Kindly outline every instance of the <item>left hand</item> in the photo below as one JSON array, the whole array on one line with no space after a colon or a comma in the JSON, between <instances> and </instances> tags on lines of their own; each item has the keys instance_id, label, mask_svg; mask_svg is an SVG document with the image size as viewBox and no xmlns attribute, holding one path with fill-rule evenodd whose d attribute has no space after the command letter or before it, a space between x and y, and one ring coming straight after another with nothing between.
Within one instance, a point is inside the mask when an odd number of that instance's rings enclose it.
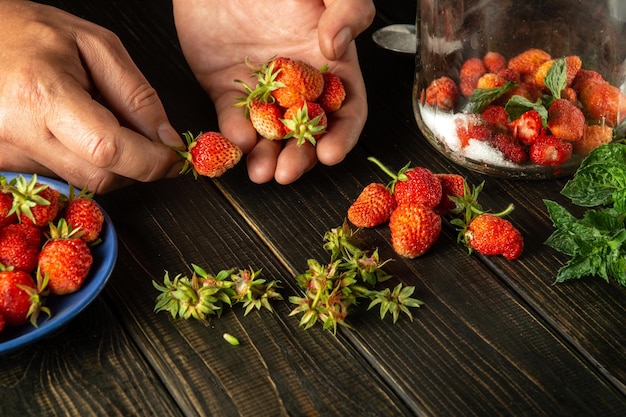
<instances>
[{"instance_id":1,"label":"left hand","mask_svg":"<svg viewBox=\"0 0 626 417\"><path fill-rule=\"evenodd\" d=\"M367 104L365 87L359 65L354 38L371 24L375 11L372 0L174 0L174 13L179 39L188 63L201 84L215 103L220 131L248 154L247 162L250 179L258 183L268 182L273 178L280 184L290 184L315 165L318 160L323 164L332 165L341 161L357 142L367 117ZM282 56L307 62L319 69L327 63L330 70L339 76L344 83L347 95L342 108L329 116L329 128L314 148L310 143L298 147L294 140L271 141L259 137L240 107L233 107L236 98L245 95L241 85L233 81L240 78L253 86L257 83L251 76L251 69L245 65L246 58L258 65L275 56Z\"/></svg>"}]
</instances>

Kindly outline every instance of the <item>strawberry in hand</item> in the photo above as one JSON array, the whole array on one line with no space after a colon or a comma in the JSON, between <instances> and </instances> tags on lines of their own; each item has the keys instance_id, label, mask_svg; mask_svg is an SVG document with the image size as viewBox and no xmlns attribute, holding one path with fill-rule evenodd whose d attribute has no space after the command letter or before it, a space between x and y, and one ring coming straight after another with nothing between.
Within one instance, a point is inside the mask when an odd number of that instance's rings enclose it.
<instances>
[{"instance_id":1,"label":"strawberry in hand","mask_svg":"<svg viewBox=\"0 0 626 417\"><path fill-rule=\"evenodd\" d=\"M216 132L210 132L202 133L195 137L189 132L185 132L184 136L187 143L187 151L177 151L181 157L186 159L180 174L184 174L191 171L196 178L199 175L213 178L221 176L225 172L236 165L242 157L242 150L221 134Z\"/></svg>"}]
</instances>

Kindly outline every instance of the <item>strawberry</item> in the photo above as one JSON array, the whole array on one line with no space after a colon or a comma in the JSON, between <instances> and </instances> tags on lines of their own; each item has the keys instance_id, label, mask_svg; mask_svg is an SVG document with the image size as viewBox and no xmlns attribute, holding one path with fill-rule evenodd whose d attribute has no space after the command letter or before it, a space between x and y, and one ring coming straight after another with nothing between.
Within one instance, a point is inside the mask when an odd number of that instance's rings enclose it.
<instances>
[{"instance_id":1,"label":"strawberry","mask_svg":"<svg viewBox=\"0 0 626 417\"><path fill-rule=\"evenodd\" d=\"M568 161L571 157L573 150L572 142L564 141L553 135L540 135L530 147L529 152L529 157L531 161L538 165L547 166L558 166Z\"/></svg>"},{"instance_id":2,"label":"strawberry","mask_svg":"<svg viewBox=\"0 0 626 417\"><path fill-rule=\"evenodd\" d=\"M11 189L13 197L13 206L12 210L17 214L20 222L30 223L40 227L46 226L57 218L62 206L61 200L62 196L58 191L46 185L37 182L37 176L33 175L29 181L28 181L21 175L16 178L14 185Z\"/></svg>"},{"instance_id":3,"label":"strawberry","mask_svg":"<svg viewBox=\"0 0 626 417\"><path fill-rule=\"evenodd\" d=\"M492 146L500 151L505 159L517 164L523 164L528 159L528 155L525 146L522 144L511 135L507 133L496 133L490 137L489 141Z\"/></svg>"},{"instance_id":4,"label":"strawberry","mask_svg":"<svg viewBox=\"0 0 626 417\"><path fill-rule=\"evenodd\" d=\"M39 251L43 234L39 228L31 224L25 223L17 223L6 226L0 230L0 262L6 266L11 266L15 269L30 273L34 271L37 265Z\"/></svg>"},{"instance_id":5,"label":"strawberry","mask_svg":"<svg viewBox=\"0 0 626 417\"><path fill-rule=\"evenodd\" d=\"M387 222L397 205L395 198L387 187L380 183L370 183L365 187L357 198L350 206L347 213L348 220L357 227L371 228Z\"/></svg>"},{"instance_id":6,"label":"strawberry","mask_svg":"<svg viewBox=\"0 0 626 417\"><path fill-rule=\"evenodd\" d=\"M39 262L38 266L41 276L47 277L49 290L53 294L62 295L75 292L82 286L91 268L93 261L93 257L87 243L76 235L77 229L72 230L64 219L60 219L57 225L50 224L50 239L44 244L39 255Z\"/></svg>"},{"instance_id":7,"label":"strawberry","mask_svg":"<svg viewBox=\"0 0 626 417\"><path fill-rule=\"evenodd\" d=\"M284 139L287 132L286 128L282 120L285 111L275 103L265 102L259 100L255 100L250 104L249 111L249 117L253 126L259 135L270 140L279 140Z\"/></svg>"},{"instance_id":8,"label":"strawberry","mask_svg":"<svg viewBox=\"0 0 626 417\"><path fill-rule=\"evenodd\" d=\"M464 62L460 69L459 75L460 79L459 86L461 94L466 97L471 96L477 85L478 80L486 73L486 70L482 60L479 58L470 58Z\"/></svg>"},{"instance_id":9,"label":"strawberry","mask_svg":"<svg viewBox=\"0 0 626 417\"><path fill-rule=\"evenodd\" d=\"M448 111L454 110L455 107L459 99L459 90L455 82L450 77L443 76L432 81L426 90L425 99L426 104L439 110Z\"/></svg>"},{"instance_id":10,"label":"strawberry","mask_svg":"<svg viewBox=\"0 0 626 417\"><path fill-rule=\"evenodd\" d=\"M287 108L301 104L304 101L315 101L322 93L324 86L324 79L321 71L317 69L305 62L282 57L277 57L271 61L271 64L267 66L275 74L275 83L280 86L272 91L273 96L281 107Z\"/></svg>"},{"instance_id":11,"label":"strawberry","mask_svg":"<svg viewBox=\"0 0 626 417\"><path fill-rule=\"evenodd\" d=\"M178 153L185 161L181 170L181 174L191 171L196 178L199 175L211 177L218 177L238 163L242 156L242 150L221 134L216 132L211 132L201 133L194 138L190 132L183 133L187 143L187 151L178 151Z\"/></svg>"},{"instance_id":12,"label":"strawberry","mask_svg":"<svg viewBox=\"0 0 626 417\"><path fill-rule=\"evenodd\" d=\"M495 215L487 213L483 213L474 218L469 225L465 234L465 241L468 247L484 255L501 255L510 260L515 260L522 254L524 246L524 241L521 232L513 226L511 222Z\"/></svg>"},{"instance_id":13,"label":"strawberry","mask_svg":"<svg viewBox=\"0 0 626 417\"><path fill-rule=\"evenodd\" d=\"M0 266L0 314L4 320L6 326L20 326L26 324L30 318L31 322L35 324L41 307L35 282L33 278L26 272L8 267Z\"/></svg>"},{"instance_id":14,"label":"strawberry","mask_svg":"<svg viewBox=\"0 0 626 417\"><path fill-rule=\"evenodd\" d=\"M505 69L506 69L507 63L505 57L499 53L492 51L488 51L483 58L483 64L487 72L496 73Z\"/></svg>"},{"instance_id":15,"label":"strawberry","mask_svg":"<svg viewBox=\"0 0 626 417\"><path fill-rule=\"evenodd\" d=\"M591 118L604 121L610 127L616 126L626 118L626 95L621 92L618 88L606 82L588 81L586 84L582 83L587 88L579 92L579 98L583 107Z\"/></svg>"},{"instance_id":16,"label":"strawberry","mask_svg":"<svg viewBox=\"0 0 626 417\"><path fill-rule=\"evenodd\" d=\"M290 107L285 112L283 122L287 130L286 139L293 137L297 139L297 145L300 146L307 141L315 145L321 136L326 132L327 122L327 118L326 114L320 105L314 102L306 101Z\"/></svg>"},{"instance_id":17,"label":"strawberry","mask_svg":"<svg viewBox=\"0 0 626 417\"><path fill-rule=\"evenodd\" d=\"M441 217L431 209L420 204L405 203L398 206L391 215L389 222L389 226L391 234L391 240L394 251L399 255L408 258L414 258L422 255L435 243L441 231Z\"/></svg>"},{"instance_id":18,"label":"strawberry","mask_svg":"<svg viewBox=\"0 0 626 417\"><path fill-rule=\"evenodd\" d=\"M535 142L537 137L544 133L544 128L541 116L536 110L532 109L522 114L521 116L509 124L513 137L525 145L530 145Z\"/></svg>"},{"instance_id":19,"label":"strawberry","mask_svg":"<svg viewBox=\"0 0 626 417\"><path fill-rule=\"evenodd\" d=\"M436 173L435 175L441 183L442 187L442 198L437 206L435 206L433 210L440 215L449 215L456 206L456 203L449 197L463 197L465 188L465 178L459 174L447 173Z\"/></svg>"},{"instance_id":20,"label":"strawberry","mask_svg":"<svg viewBox=\"0 0 626 417\"><path fill-rule=\"evenodd\" d=\"M503 106L494 105L490 105L483 110L481 114L482 117L490 127L492 131L508 132L509 126L509 118L508 114Z\"/></svg>"},{"instance_id":21,"label":"strawberry","mask_svg":"<svg viewBox=\"0 0 626 417\"><path fill-rule=\"evenodd\" d=\"M581 68L582 64L580 57L576 56L569 56L564 58L566 65L566 86L570 86L575 78L578 72ZM534 74L534 78L535 84L541 88L546 88L545 79L550 69L556 60L551 59L541 64L537 69Z\"/></svg>"},{"instance_id":22,"label":"strawberry","mask_svg":"<svg viewBox=\"0 0 626 417\"><path fill-rule=\"evenodd\" d=\"M508 81L503 77L494 73L486 73L477 81L476 88L479 89L488 89L497 88L503 86Z\"/></svg>"},{"instance_id":23,"label":"strawberry","mask_svg":"<svg viewBox=\"0 0 626 417\"><path fill-rule=\"evenodd\" d=\"M0 334L3 331L6 324L4 317L0 312Z\"/></svg>"},{"instance_id":24,"label":"strawberry","mask_svg":"<svg viewBox=\"0 0 626 417\"><path fill-rule=\"evenodd\" d=\"M546 52L540 49L531 48L510 59L508 63L507 67L515 70L524 75L531 75L533 76L541 64L551 59L551 56Z\"/></svg>"},{"instance_id":25,"label":"strawberry","mask_svg":"<svg viewBox=\"0 0 626 417\"><path fill-rule=\"evenodd\" d=\"M508 81L518 84L520 83L520 74L517 70L510 68L504 68L495 73L499 74L498 75Z\"/></svg>"},{"instance_id":26,"label":"strawberry","mask_svg":"<svg viewBox=\"0 0 626 417\"><path fill-rule=\"evenodd\" d=\"M327 114L334 112L340 109L346 96L346 92L343 83L339 77L333 73L328 71L323 71L324 86L321 95L317 98L316 102L320 105Z\"/></svg>"},{"instance_id":27,"label":"strawberry","mask_svg":"<svg viewBox=\"0 0 626 417\"><path fill-rule=\"evenodd\" d=\"M0 192L0 229L5 226L9 224L18 223L18 218L15 212L11 212L13 205L13 198L10 193Z\"/></svg>"},{"instance_id":28,"label":"strawberry","mask_svg":"<svg viewBox=\"0 0 626 417\"><path fill-rule=\"evenodd\" d=\"M594 149L598 146L612 142L613 136L613 128L605 125L585 125L582 137L579 141L573 143L573 153L577 155L586 156Z\"/></svg>"},{"instance_id":29,"label":"strawberry","mask_svg":"<svg viewBox=\"0 0 626 417\"><path fill-rule=\"evenodd\" d=\"M69 226L73 229L79 229L81 239L88 243L93 243L98 241L104 222L104 215L100 207L93 199L93 193L88 193L86 189L82 190L79 194L75 194L74 188L70 185L69 201L65 210L64 217Z\"/></svg>"},{"instance_id":30,"label":"strawberry","mask_svg":"<svg viewBox=\"0 0 626 417\"><path fill-rule=\"evenodd\" d=\"M552 102L548 109L548 127L553 135L563 140L574 142L579 140L582 137L585 123L585 116L579 108L567 100L563 99L557 99Z\"/></svg>"},{"instance_id":31,"label":"strawberry","mask_svg":"<svg viewBox=\"0 0 626 417\"><path fill-rule=\"evenodd\" d=\"M473 139L476 140L485 141L489 139L492 132L490 128L483 119L473 114L469 114L467 115L463 115L455 118L455 131L459 140L461 147L465 147L469 145L469 141Z\"/></svg>"}]
</instances>

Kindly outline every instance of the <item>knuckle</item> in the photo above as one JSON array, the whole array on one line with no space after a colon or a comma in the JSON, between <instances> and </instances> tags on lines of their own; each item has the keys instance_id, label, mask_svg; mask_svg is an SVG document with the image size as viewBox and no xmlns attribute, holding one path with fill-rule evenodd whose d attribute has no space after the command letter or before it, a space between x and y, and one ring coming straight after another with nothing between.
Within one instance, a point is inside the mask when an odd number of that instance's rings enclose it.
<instances>
[{"instance_id":1,"label":"knuckle","mask_svg":"<svg viewBox=\"0 0 626 417\"><path fill-rule=\"evenodd\" d=\"M92 164L100 168L107 169L115 165L119 156L118 153L118 146L116 137L113 133L92 131L80 142L85 144L86 148L86 152Z\"/></svg>"}]
</instances>

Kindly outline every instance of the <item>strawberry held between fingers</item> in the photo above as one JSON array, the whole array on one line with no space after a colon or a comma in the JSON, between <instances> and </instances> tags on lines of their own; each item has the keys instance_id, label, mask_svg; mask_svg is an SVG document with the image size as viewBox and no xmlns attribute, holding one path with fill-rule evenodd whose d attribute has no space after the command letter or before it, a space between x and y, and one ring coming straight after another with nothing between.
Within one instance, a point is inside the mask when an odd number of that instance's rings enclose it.
<instances>
[{"instance_id":1,"label":"strawberry held between fingers","mask_svg":"<svg viewBox=\"0 0 626 417\"><path fill-rule=\"evenodd\" d=\"M180 174L184 174L191 171L196 178L199 175L210 177L218 177L238 163L242 156L242 152L240 148L218 132L211 132L201 133L195 137L189 132L185 132L184 137L187 143L187 151L178 151L178 153L185 161Z\"/></svg>"},{"instance_id":2,"label":"strawberry held between fingers","mask_svg":"<svg viewBox=\"0 0 626 417\"><path fill-rule=\"evenodd\" d=\"M284 139L287 133L287 129L282 120L284 115L284 111L281 107L274 103L264 102L260 100L254 100L249 107L249 117L253 126L259 135L269 140L280 140Z\"/></svg>"}]
</instances>

